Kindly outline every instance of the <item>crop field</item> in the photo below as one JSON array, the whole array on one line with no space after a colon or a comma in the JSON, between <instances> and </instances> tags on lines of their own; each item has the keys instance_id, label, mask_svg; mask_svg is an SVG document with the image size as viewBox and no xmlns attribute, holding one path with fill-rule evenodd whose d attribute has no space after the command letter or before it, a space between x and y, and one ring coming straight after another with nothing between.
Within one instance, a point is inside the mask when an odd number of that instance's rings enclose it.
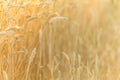
<instances>
[{"instance_id":1,"label":"crop field","mask_svg":"<svg viewBox=\"0 0 120 80\"><path fill-rule=\"evenodd\" d=\"M0 80L120 80L120 0L0 0Z\"/></svg>"}]
</instances>

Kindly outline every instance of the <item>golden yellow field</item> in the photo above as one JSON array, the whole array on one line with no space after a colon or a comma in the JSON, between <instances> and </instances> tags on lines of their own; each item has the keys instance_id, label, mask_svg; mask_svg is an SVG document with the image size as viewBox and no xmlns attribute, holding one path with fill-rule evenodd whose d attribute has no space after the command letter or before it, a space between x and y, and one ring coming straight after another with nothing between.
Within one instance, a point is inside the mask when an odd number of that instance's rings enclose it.
<instances>
[{"instance_id":1,"label":"golden yellow field","mask_svg":"<svg viewBox=\"0 0 120 80\"><path fill-rule=\"evenodd\" d=\"M120 22L120 0L0 0L0 80L120 80Z\"/></svg>"}]
</instances>

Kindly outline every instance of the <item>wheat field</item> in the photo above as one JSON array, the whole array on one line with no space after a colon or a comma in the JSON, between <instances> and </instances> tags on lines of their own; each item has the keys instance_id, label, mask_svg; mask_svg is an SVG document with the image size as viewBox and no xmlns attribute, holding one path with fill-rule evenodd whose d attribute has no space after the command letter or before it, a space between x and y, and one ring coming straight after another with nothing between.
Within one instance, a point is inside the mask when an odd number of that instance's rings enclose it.
<instances>
[{"instance_id":1,"label":"wheat field","mask_svg":"<svg viewBox=\"0 0 120 80\"><path fill-rule=\"evenodd\" d=\"M120 0L0 0L0 80L120 80L120 22Z\"/></svg>"}]
</instances>

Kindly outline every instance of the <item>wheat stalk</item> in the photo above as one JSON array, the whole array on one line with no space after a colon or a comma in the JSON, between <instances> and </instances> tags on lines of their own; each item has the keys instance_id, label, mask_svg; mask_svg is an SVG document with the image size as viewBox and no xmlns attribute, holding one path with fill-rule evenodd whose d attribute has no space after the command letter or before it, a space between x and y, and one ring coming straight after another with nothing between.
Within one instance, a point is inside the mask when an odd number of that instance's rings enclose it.
<instances>
[{"instance_id":1,"label":"wheat stalk","mask_svg":"<svg viewBox=\"0 0 120 80\"><path fill-rule=\"evenodd\" d=\"M5 70L3 70L4 79L6 80L10 80L8 78L8 76Z\"/></svg>"},{"instance_id":2,"label":"wheat stalk","mask_svg":"<svg viewBox=\"0 0 120 80\"><path fill-rule=\"evenodd\" d=\"M34 48L31 55L29 59L28 65L26 71L26 75L25 80L28 80L28 75L30 67L31 64L36 54L36 48Z\"/></svg>"}]
</instances>

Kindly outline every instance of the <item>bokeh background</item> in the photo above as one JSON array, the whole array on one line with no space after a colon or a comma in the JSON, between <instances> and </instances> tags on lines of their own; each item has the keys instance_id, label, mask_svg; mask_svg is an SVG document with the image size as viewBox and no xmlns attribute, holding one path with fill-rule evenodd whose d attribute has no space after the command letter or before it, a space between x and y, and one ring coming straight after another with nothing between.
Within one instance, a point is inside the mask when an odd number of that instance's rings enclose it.
<instances>
[{"instance_id":1,"label":"bokeh background","mask_svg":"<svg viewBox=\"0 0 120 80\"><path fill-rule=\"evenodd\" d=\"M0 80L120 80L120 31L120 0L0 0Z\"/></svg>"}]
</instances>

